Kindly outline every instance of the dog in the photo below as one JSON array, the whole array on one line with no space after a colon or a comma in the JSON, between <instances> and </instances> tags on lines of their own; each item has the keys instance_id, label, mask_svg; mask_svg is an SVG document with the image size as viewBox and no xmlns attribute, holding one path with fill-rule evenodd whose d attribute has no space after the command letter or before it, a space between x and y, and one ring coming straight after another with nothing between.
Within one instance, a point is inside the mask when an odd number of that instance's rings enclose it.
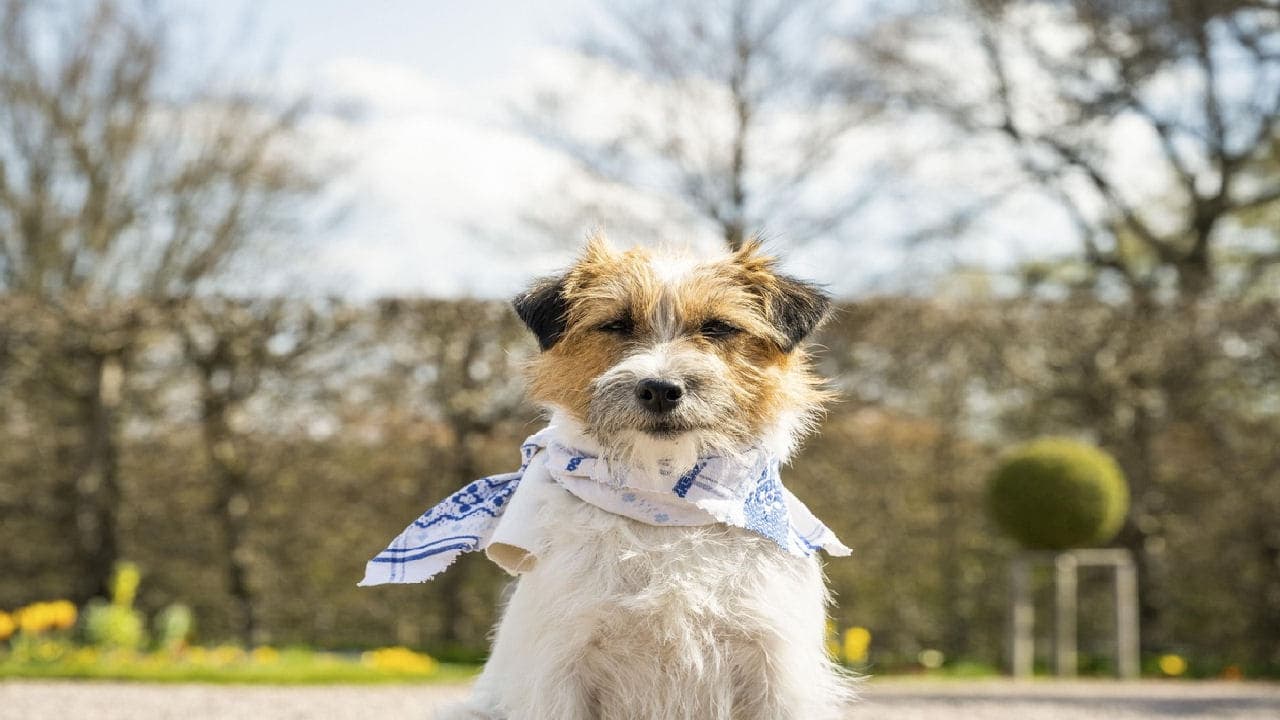
<instances>
[{"instance_id":1,"label":"dog","mask_svg":"<svg viewBox=\"0 0 1280 720\"><path fill-rule=\"evenodd\" d=\"M767 537L727 523L656 525L636 521L559 490L541 496L531 516L538 527L537 563L521 575L495 632L492 651L468 701L439 715L450 720L674 720L678 719L823 720L841 717L852 694L850 681L828 656L825 642L828 595L817 554L798 557ZM707 457L736 458L757 447L784 461L813 427L828 396L802 345L828 313L829 297L816 286L785 276L755 240L735 252L707 259L639 247L621 251L597 235L565 274L538 282L514 301L515 311L536 337L540 350L527 369L531 398L548 411L556 441L628 471L627 489L667 493L674 475Z\"/></svg>"}]
</instances>

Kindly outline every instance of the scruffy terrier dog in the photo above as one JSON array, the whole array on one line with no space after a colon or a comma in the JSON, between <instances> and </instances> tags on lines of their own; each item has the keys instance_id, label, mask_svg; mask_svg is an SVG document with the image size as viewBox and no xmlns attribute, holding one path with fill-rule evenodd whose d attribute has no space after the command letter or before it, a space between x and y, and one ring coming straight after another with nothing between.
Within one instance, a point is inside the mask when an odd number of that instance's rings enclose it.
<instances>
[{"instance_id":1,"label":"scruffy terrier dog","mask_svg":"<svg viewBox=\"0 0 1280 720\"><path fill-rule=\"evenodd\" d=\"M442 717L517 720L823 719L840 717L850 694L847 681L828 658L824 645L826 590L816 548L845 550L832 536L820 543L802 539L804 553L789 552L778 535L752 524L759 513L786 513L778 485L771 496L749 499L744 523L678 520L653 525L601 507L577 490L542 493L531 516L537 528L536 564L524 569L497 630L493 650L470 699ZM540 282L515 300L515 310L537 337L541 351L529 366L531 397L550 412L554 444L575 449L566 467L596 457L612 468L626 467L625 502L639 493L670 494L675 476L691 487L705 458L724 458L725 468L757 450L776 468L809 429L827 397L801 344L824 318L829 298L815 287L781 274L755 242L734 253L702 261L638 248L620 252L597 237L565 275Z\"/></svg>"}]
</instances>

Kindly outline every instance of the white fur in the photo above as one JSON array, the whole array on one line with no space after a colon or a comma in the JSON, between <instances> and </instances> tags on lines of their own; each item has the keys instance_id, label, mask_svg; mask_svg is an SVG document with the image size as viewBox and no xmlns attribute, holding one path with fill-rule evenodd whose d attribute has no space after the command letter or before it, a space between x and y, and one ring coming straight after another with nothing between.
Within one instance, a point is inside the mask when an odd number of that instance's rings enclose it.
<instances>
[{"instance_id":1,"label":"white fur","mask_svg":"<svg viewBox=\"0 0 1280 720\"><path fill-rule=\"evenodd\" d=\"M520 577L497 629L491 655L469 701L444 713L443 720L836 720L852 696L851 681L828 658L825 647L826 588L817 556L798 560L769 539L726 525L652 527L610 513L565 493L551 493L538 510L538 564ZM566 445L628 463L635 484L635 471L652 469L653 490L668 490L671 477L657 474L657 467L690 467L701 452L728 454L743 448L724 448L723 435L711 428L674 437L658 437L636 430L617 430L603 447L567 414L553 408L552 420ZM651 319L659 342L630 356L596 380L598 389L616 381L622 388L645 376L683 380L697 373L721 378L725 368L705 365L713 356L687 357L669 348L679 331L672 295L665 292ZM787 412L758 440L785 461L806 422L805 415ZM689 279L700 260L688 254L661 253L651 263L656 275L669 289ZM723 415L722 408L703 408L705 414Z\"/></svg>"},{"instance_id":2,"label":"white fur","mask_svg":"<svg viewBox=\"0 0 1280 720\"><path fill-rule=\"evenodd\" d=\"M812 419L802 413L795 411L782 411L773 425L765 430L760 440L760 444L781 459L784 463L788 461L796 446L797 438L812 425Z\"/></svg>"},{"instance_id":3,"label":"white fur","mask_svg":"<svg viewBox=\"0 0 1280 720\"><path fill-rule=\"evenodd\" d=\"M724 251L702 257L688 248L679 249L668 249L652 254L649 260L650 267L656 277L667 286L673 286L683 281L689 277L701 266L724 255Z\"/></svg>"},{"instance_id":4,"label":"white fur","mask_svg":"<svg viewBox=\"0 0 1280 720\"><path fill-rule=\"evenodd\" d=\"M659 527L638 523L591 506L565 493L550 496L537 513L542 530L537 565L521 577L498 627L491 656L468 702L447 712L440 718L502 720L823 720L839 718L852 693L848 681L827 657L824 639L827 595L818 558L795 559L769 540L729 526ZM562 416L556 418L567 441L590 451L592 443L573 422Z\"/></svg>"}]
</instances>

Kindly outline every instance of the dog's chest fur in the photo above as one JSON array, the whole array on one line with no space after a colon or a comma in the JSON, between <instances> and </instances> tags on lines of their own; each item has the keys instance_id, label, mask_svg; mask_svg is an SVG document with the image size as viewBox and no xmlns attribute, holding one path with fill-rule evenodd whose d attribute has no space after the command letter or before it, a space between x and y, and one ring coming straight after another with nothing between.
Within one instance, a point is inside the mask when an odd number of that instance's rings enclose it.
<instances>
[{"instance_id":1,"label":"dog's chest fur","mask_svg":"<svg viewBox=\"0 0 1280 720\"><path fill-rule=\"evenodd\" d=\"M825 591L816 558L793 558L771 541L729 526L653 527L616 516L563 493L548 500L539 515L543 538L537 568L521 577L499 628L492 658L476 691L496 694L492 701L512 717L672 718L823 717L821 708L770 708L769 685L781 682L828 683L826 678L779 676L776 663L795 660L795 667L824 667L822 643ZM550 697L560 704L539 715L525 712ZM571 667L574 673L550 678L538 668ZM564 684L553 693L538 685L547 681ZM816 687L815 698L826 699L828 688Z\"/></svg>"}]
</instances>

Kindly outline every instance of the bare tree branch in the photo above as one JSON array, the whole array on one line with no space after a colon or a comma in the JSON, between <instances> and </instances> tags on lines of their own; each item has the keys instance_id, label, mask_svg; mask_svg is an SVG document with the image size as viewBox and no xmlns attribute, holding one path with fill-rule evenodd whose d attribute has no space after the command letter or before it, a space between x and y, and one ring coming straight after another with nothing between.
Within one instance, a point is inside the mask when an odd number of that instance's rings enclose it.
<instances>
[{"instance_id":1,"label":"bare tree branch","mask_svg":"<svg viewBox=\"0 0 1280 720\"><path fill-rule=\"evenodd\" d=\"M605 23L582 42L582 57L595 69L628 84L635 101L618 109L613 131L575 128L573 112L590 96L576 88L566 91L546 90L537 108L520 110L520 121L534 138L569 157L590 176L613 187L639 190L710 226L727 246L737 247L751 230L773 225L800 242L837 225L860 210L872 188L851 187L847 196L818 209L800 201L831 168L847 132L875 109L848 103L833 80L835 67L820 50L836 29L825 4L817 1L742 0L713 4L666 0L614 0L605 4Z\"/></svg>"},{"instance_id":2,"label":"bare tree branch","mask_svg":"<svg viewBox=\"0 0 1280 720\"><path fill-rule=\"evenodd\" d=\"M1214 285L1215 253L1224 219L1273 203L1280 161L1266 167L1257 160L1280 130L1280 96L1273 79L1280 74L1280 9L1272 4L1224 0L1210 4L1166 0L1138 5L1105 0L968 0L958 3L933 4L872 34L866 56L885 78L884 90L974 136L1002 136L1017 157L1023 172L1066 208L1083 241L1084 259L1098 269L1119 273L1132 288L1152 288L1172 269L1182 293L1194 296L1208 292ZM1110 149L1118 124L1136 119L1147 126L1179 196L1168 202L1134 196ZM946 57L948 42L963 51L966 41L984 60L985 97L963 92L951 66L912 55L916 47L931 47L935 57ZM1179 98L1160 88L1190 72L1197 77ZM1243 199L1236 195L1244 176L1266 189ZM1143 252L1121 254L1119 232ZM1240 93L1241 80L1254 84L1257 93ZM1107 237L1118 247L1109 251L1102 246ZM1085 211L1085 205L1102 208L1102 212ZM1280 232L1271 239L1280 246Z\"/></svg>"}]
</instances>

